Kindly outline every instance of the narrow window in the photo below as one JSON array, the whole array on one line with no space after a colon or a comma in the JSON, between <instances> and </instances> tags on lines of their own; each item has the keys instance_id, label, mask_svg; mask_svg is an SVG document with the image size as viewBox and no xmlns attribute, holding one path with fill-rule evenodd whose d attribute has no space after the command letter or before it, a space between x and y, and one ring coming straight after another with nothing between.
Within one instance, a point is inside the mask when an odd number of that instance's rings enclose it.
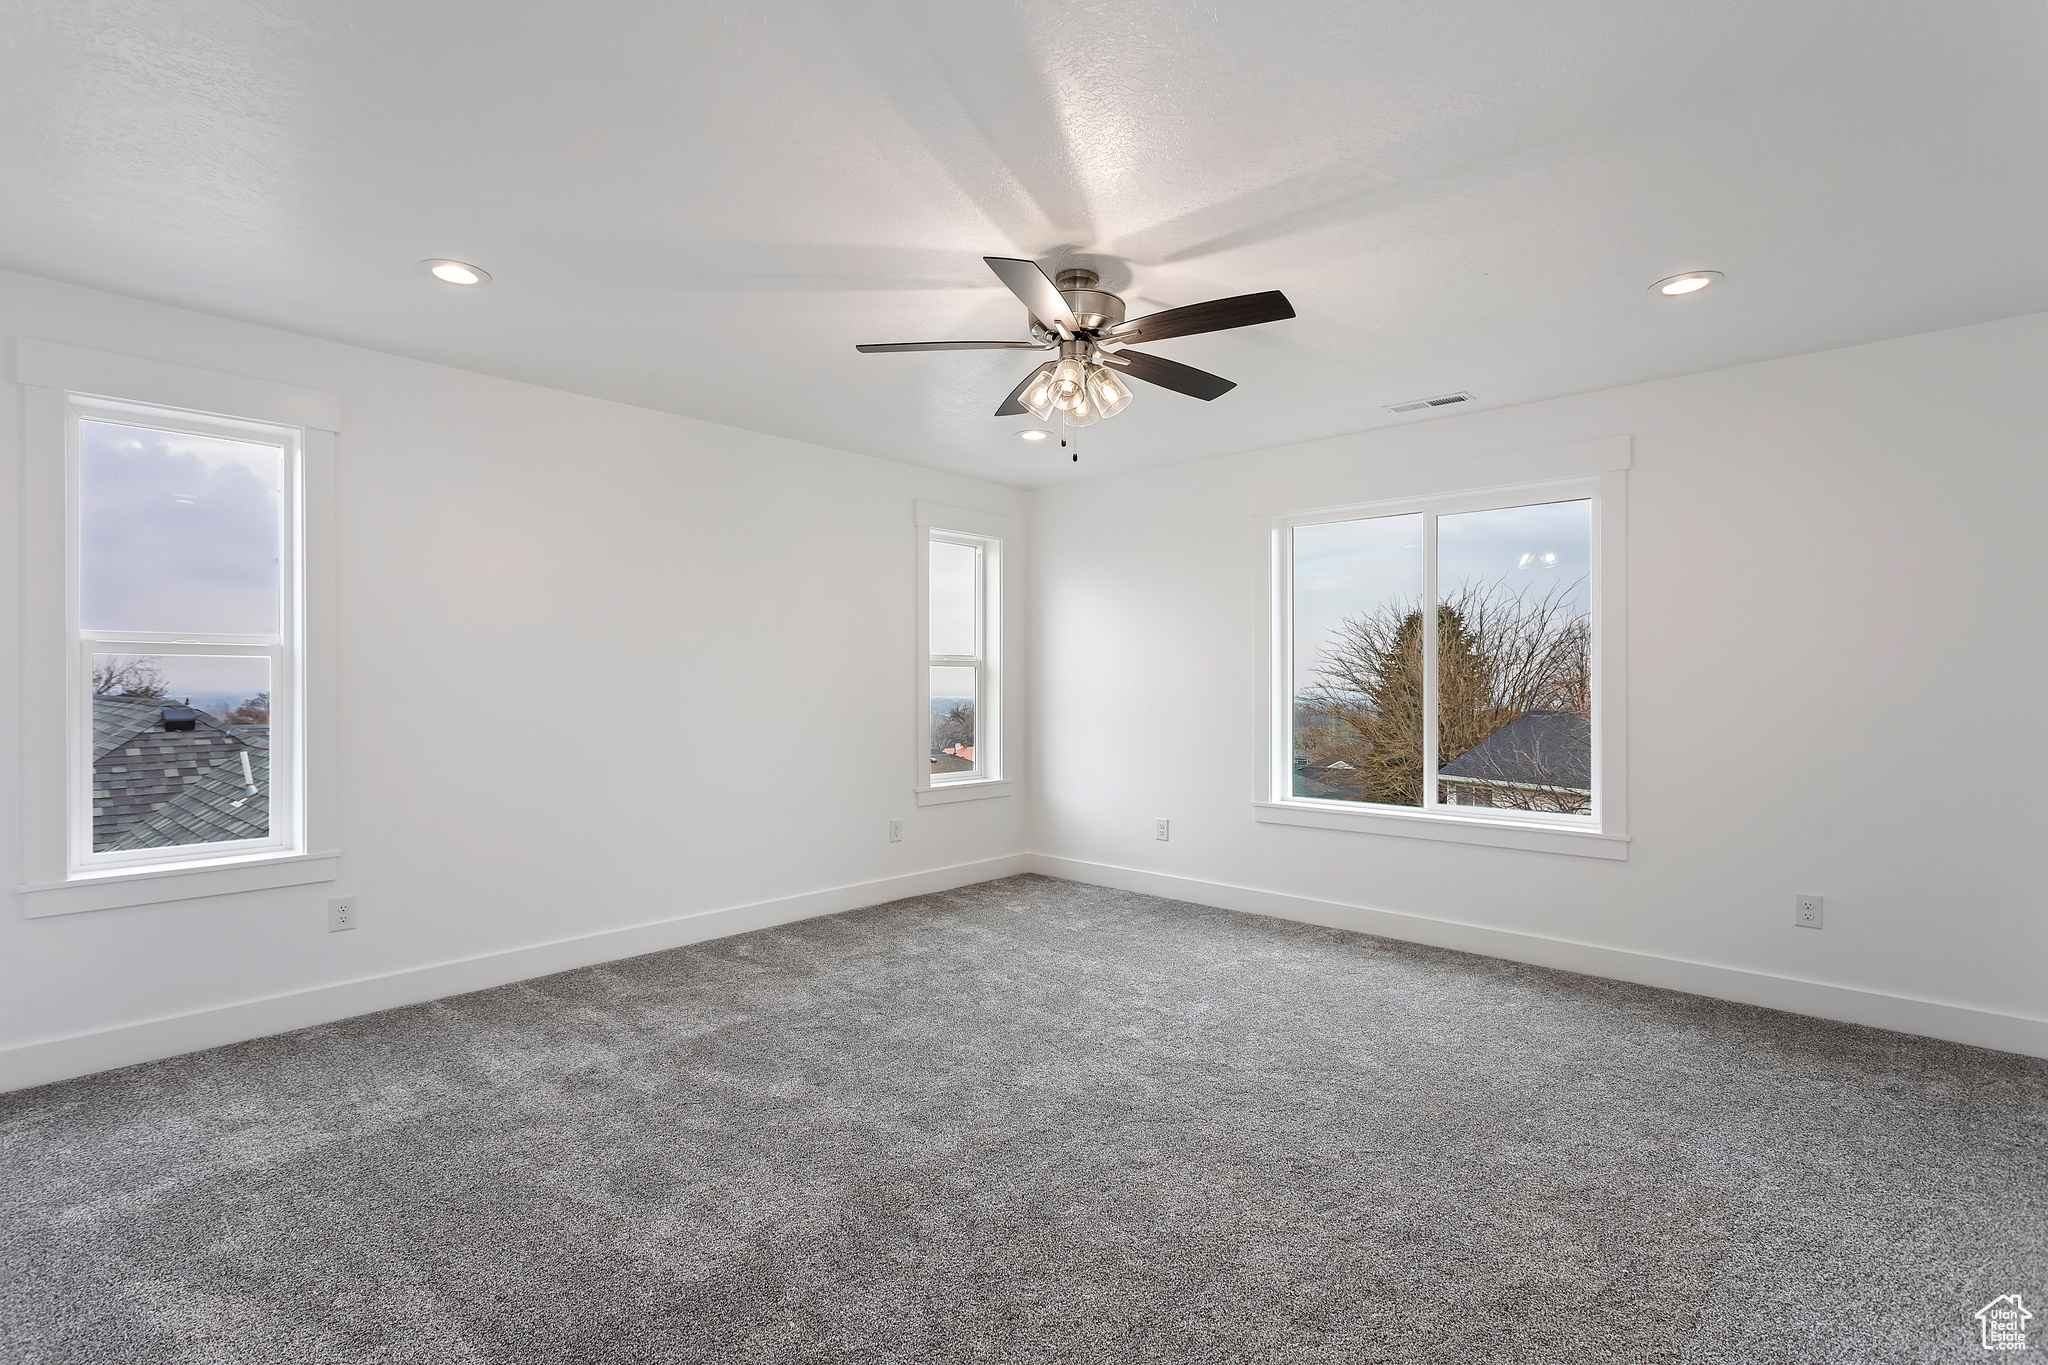
<instances>
[{"instance_id":1,"label":"narrow window","mask_svg":"<svg viewBox=\"0 0 2048 1365\"><path fill-rule=\"evenodd\" d=\"M74 870L111 869L295 849L299 846L300 433L293 429L74 397L69 413L73 502L74 766L71 845Z\"/></svg>"},{"instance_id":2,"label":"narrow window","mask_svg":"<svg viewBox=\"0 0 2048 1365\"><path fill-rule=\"evenodd\" d=\"M1288 687L1286 799L1548 823L1585 823L1593 817L1598 798L1594 761L1595 575L1592 496L1492 503L1467 495L1376 515L1293 519L1286 532L1288 628L1281 663Z\"/></svg>"},{"instance_id":3,"label":"narrow window","mask_svg":"<svg viewBox=\"0 0 2048 1365\"><path fill-rule=\"evenodd\" d=\"M940 530L926 532L926 694L929 725L925 747L930 787L994 779L1000 776L998 711L1000 703L1000 680L998 676L1000 541Z\"/></svg>"}]
</instances>

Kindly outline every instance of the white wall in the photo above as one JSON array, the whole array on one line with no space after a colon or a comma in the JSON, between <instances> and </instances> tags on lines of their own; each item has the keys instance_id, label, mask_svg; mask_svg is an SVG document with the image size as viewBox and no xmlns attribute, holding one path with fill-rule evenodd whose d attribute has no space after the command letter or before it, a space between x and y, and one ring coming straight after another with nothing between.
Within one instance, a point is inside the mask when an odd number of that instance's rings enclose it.
<instances>
[{"instance_id":1,"label":"white wall","mask_svg":"<svg viewBox=\"0 0 2048 1365\"><path fill-rule=\"evenodd\" d=\"M54 723L19 706L19 386L0 383L0 525L9 529L0 594L0 760L0 1088L715 933L713 926L605 938L422 977L414 969L750 903L800 897L722 927L869 902L1007 870L1022 847L1023 801L1012 797L919 809L912 803L915 499L1023 515L1024 495L1005 487L356 349L18 275L0 273L0 336L56 341L339 392L346 422L338 442L340 883L40 919L20 916L18 728ZM361 894L362 928L329 935L324 901L338 890ZM285 1001L221 1012L218 1007L284 994ZM906 822L903 843L885 841L890 817ZM328 989L371 976L377 988Z\"/></svg>"},{"instance_id":2,"label":"white wall","mask_svg":"<svg viewBox=\"0 0 2048 1365\"><path fill-rule=\"evenodd\" d=\"M2048 1052L2048 924L2042 887L2048 732L2039 715L2048 669L2042 518L2048 507L2048 316L2036 316L1044 490L1033 498L1036 768L1033 843L1046 869L1223 904L1284 913L2030 1051ZM1391 466L1532 448L1622 433L1631 435L1628 695L1632 849L1625 863L1255 823L1251 809L1259 577L1252 567L1253 491ZM1794 891L1827 896L1825 930L1792 927ZM1156 816L1173 818L1172 842L1153 840Z\"/></svg>"}]
</instances>

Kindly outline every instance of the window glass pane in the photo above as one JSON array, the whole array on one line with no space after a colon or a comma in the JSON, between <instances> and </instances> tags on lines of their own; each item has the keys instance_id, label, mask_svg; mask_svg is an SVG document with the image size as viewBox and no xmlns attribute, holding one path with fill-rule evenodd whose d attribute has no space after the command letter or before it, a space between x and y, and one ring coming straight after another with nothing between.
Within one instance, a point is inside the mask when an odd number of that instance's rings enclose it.
<instances>
[{"instance_id":1,"label":"window glass pane","mask_svg":"<svg viewBox=\"0 0 2048 1365\"><path fill-rule=\"evenodd\" d=\"M1422 517L1418 514L1301 526L1293 531L1293 796L1418 806L1422 799L1422 674L1421 669Z\"/></svg>"},{"instance_id":2,"label":"window glass pane","mask_svg":"<svg viewBox=\"0 0 2048 1365\"><path fill-rule=\"evenodd\" d=\"M1438 522L1439 578L1439 798L1445 803L1584 815L1591 812L1591 636L1590 501L1582 500L1441 516Z\"/></svg>"},{"instance_id":3,"label":"window glass pane","mask_svg":"<svg viewBox=\"0 0 2048 1365\"><path fill-rule=\"evenodd\" d=\"M933 666L931 670L931 715L930 750L931 772L935 774L968 772L976 769L977 731L975 683L977 669L967 666Z\"/></svg>"},{"instance_id":4,"label":"window glass pane","mask_svg":"<svg viewBox=\"0 0 2048 1365\"><path fill-rule=\"evenodd\" d=\"M971 546L933 540L930 545L930 652L934 655L975 656L975 563L978 552Z\"/></svg>"},{"instance_id":5,"label":"window glass pane","mask_svg":"<svg viewBox=\"0 0 2048 1365\"><path fill-rule=\"evenodd\" d=\"M86 629L273 635L280 630L280 506L284 452L277 446L176 433L103 421L81 421L82 528L81 557L82 623Z\"/></svg>"},{"instance_id":6,"label":"window glass pane","mask_svg":"<svg viewBox=\"0 0 2048 1365\"><path fill-rule=\"evenodd\" d=\"M92 673L93 770L92 793L93 850L102 852L268 838L270 660L266 658L174 655L94 654Z\"/></svg>"}]
</instances>

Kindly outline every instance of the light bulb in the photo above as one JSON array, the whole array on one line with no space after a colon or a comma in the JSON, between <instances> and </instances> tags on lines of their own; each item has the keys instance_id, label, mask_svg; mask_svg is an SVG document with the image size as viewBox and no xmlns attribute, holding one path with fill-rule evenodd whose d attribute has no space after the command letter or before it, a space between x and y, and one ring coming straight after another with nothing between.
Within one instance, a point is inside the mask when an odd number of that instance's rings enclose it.
<instances>
[{"instance_id":1,"label":"light bulb","mask_svg":"<svg viewBox=\"0 0 2048 1365\"><path fill-rule=\"evenodd\" d=\"M1115 416L1128 406L1132 397L1132 391L1119 377L1101 365L1091 365L1088 370L1088 391L1093 397L1095 407L1103 417Z\"/></svg>"},{"instance_id":2,"label":"light bulb","mask_svg":"<svg viewBox=\"0 0 2048 1365\"><path fill-rule=\"evenodd\" d=\"M1087 378L1086 369L1080 360L1069 357L1059 361L1053 371L1049 382L1058 406L1070 409L1074 397L1085 393Z\"/></svg>"},{"instance_id":3,"label":"light bulb","mask_svg":"<svg viewBox=\"0 0 2048 1365\"><path fill-rule=\"evenodd\" d=\"M1024 392L1020 400L1024 407L1040 420L1046 420L1053 410L1054 398L1051 382L1051 374L1055 366L1050 362L1043 365L1028 378Z\"/></svg>"}]
</instances>

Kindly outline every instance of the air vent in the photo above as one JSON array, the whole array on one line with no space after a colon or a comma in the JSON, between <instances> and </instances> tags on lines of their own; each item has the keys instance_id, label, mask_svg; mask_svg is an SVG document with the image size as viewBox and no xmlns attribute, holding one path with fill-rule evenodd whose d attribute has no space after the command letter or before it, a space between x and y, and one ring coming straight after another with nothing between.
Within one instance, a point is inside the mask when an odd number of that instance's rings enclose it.
<instances>
[{"instance_id":1,"label":"air vent","mask_svg":"<svg viewBox=\"0 0 2048 1365\"><path fill-rule=\"evenodd\" d=\"M1470 392L1461 392L1425 399L1411 401L1389 406L1387 410L1397 413L1407 413L1445 407L1475 401Z\"/></svg>"}]
</instances>

